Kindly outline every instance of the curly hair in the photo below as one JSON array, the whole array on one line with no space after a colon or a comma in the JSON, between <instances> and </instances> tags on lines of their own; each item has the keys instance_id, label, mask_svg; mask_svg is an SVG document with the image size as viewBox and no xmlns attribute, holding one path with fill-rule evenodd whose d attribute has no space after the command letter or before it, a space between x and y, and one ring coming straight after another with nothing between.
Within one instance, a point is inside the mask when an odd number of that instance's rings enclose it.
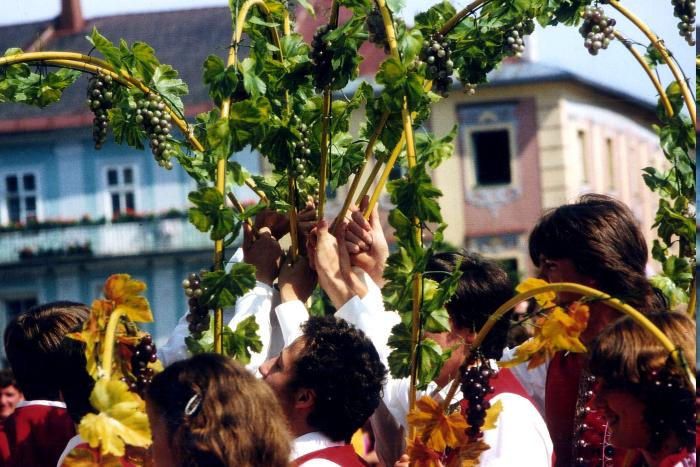
<instances>
[{"instance_id":1,"label":"curly hair","mask_svg":"<svg viewBox=\"0 0 700 467\"><path fill-rule=\"evenodd\" d=\"M256 378L237 362L217 354L199 354L189 359L176 362L154 377L147 390L146 401L164 419L173 459L179 460L179 467L207 467L228 466L253 467L262 466L279 467L288 466L291 446L291 436L288 431L283 413L273 392L266 384ZM199 405L193 405L193 397L199 398Z\"/></svg>"},{"instance_id":2,"label":"curly hair","mask_svg":"<svg viewBox=\"0 0 700 467\"><path fill-rule=\"evenodd\" d=\"M80 375L80 383L90 383L85 366L84 346L74 340L65 338L68 333L79 330L89 314L89 309L82 303L63 301L58 301L35 306L17 315L7 326L4 333L4 344L7 357L18 383L27 399L59 400L59 394L66 391L66 386L74 385L73 376Z\"/></svg>"},{"instance_id":3,"label":"curly hair","mask_svg":"<svg viewBox=\"0 0 700 467\"><path fill-rule=\"evenodd\" d=\"M456 327L478 332L497 308L513 296L513 286L506 272L496 263L473 253L463 252L445 252L434 254L429 258L426 269L425 277L439 282L445 278L445 273L451 274L458 263L462 273L455 293L446 306L449 315ZM511 311L502 317L488 334L480 347L486 358L500 359L507 340Z\"/></svg>"},{"instance_id":4,"label":"curly hair","mask_svg":"<svg viewBox=\"0 0 700 467\"><path fill-rule=\"evenodd\" d=\"M348 441L354 432L364 424L378 406L381 400L382 389L386 376L386 371L373 344L362 331L355 328L344 321L333 317L312 317L302 326L304 347L294 364L294 374L289 388L307 388L315 391L315 404L307 419L309 424L335 441Z\"/></svg>"},{"instance_id":5,"label":"curly hair","mask_svg":"<svg viewBox=\"0 0 700 467\"><path fill-rule=\"evenodd\" d=\"M648 253L647 245L632 212L625 204L608 196L596 194L581 196L577 202L561 206L544 213L529 236L529 252L532 262L539 268L541 256L552 259L570 258L579 273L595 278L599 289L624 301L643 312L661 308L665 305L655 293L645 275Z\"/></svg>"},{"instance_id":6,"label":"curly hair","mask_svg":"<svg viewBox=\"0 0 700 467\"><path fill-rule=\"evenodd\" d=\"M675 434L683 447L695 447L695 392L686 386L684 372L673 362L669 353L654 336L630 317L626 316L606 327L593 343L590 352L590 367L592 374L602 378L606 388L623 390L632 394L645 404L644 417L653 434L651 445L645 448L653 452L658 451L671 433ZM696 323L685 314L677 312L651 312L646 317L653 323L677 345L695 372L696 352L695 343Z\"/></svg>"}]
</instances>

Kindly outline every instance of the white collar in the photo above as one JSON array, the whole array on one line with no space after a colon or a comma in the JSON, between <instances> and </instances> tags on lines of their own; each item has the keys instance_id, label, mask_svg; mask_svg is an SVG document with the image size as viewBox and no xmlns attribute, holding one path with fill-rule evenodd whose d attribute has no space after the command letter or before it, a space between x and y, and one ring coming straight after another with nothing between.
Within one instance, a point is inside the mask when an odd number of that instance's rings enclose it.
<instances>
[{"instance_id":1,"label":"white collar","mask_svg":"<svg viewBox=\"0 0 700 467\"><path fill-rule=\"evenodd\" d=\"M78 434L69 440L60 457L57 463L57 467L62 467L65 459L74 448L81 444L85 443L82 437Z\"/></svg>"},{"instance_id":2,"label":"white collar","mask_svg":"<svg viewBox=\"0 0 700 467\"><path fill-rule=\"evenodd\" d=\"M59 408L66 408L65 403L60 401L40 400L25 400L17 403L16 408L31 406L45 406Z\"/></svg>"},{"instance_id":3,"label":"white collar","mask_svg":"<svg viewBox=\"0 0 700 467\"><path fill-rule=\"evenodd\" d=\"M292 460L296 459L309 453L330 447L337 446L341 446L345 444L343 441L339 442L333 441L328 437L320 432L309 432L294 439L291 457Z\"/></svg>"}]
</instances>

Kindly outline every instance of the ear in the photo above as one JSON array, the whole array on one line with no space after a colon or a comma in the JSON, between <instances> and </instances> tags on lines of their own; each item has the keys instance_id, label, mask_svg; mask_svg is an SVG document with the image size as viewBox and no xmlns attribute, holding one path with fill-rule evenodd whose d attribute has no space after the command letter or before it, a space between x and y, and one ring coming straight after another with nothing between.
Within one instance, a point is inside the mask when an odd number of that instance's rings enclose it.
<instances>
[{"instance_id":1,"label":"ear","mask_svg":"<svg viewBox=\"0 0 700 467\"><path fill-rule=\"evenodd\" d=\"M301 388L296 391L295 397L295 401L294 406L299 409L308 409L312 408L315 404L315 399L316 395L314 389Z\"/></svg>"}]
</instances>

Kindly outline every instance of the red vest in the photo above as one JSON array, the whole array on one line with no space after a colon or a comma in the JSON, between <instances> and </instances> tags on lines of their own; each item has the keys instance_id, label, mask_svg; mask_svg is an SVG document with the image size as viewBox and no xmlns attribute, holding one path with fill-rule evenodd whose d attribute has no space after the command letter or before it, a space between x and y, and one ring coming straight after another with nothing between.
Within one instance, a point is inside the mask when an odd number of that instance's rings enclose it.
<instances>
[{"instance_id":1,"label":"red vest","mask_svg":"<svg viewBox=\"0 0 700 467\"><path fill-rule=\"evenodd\" d=\"M370 467L359 455L358 456L351 445L344 445L342 446L334 446L312 452L297 458L290 464L294 467L301 466L303 463L313 459L325 459L344 467Z\"/></svg>"},{"instance_id":2,"label":"red vest","mask_svg":"<svg viewBox=\"0 0 700 467\"><path fill-rule=\"evenodd\" d=\"M13 414L7 419L4 426L9 448L9 453L2 452L3 457L8 453L9 457L1 459L5 466L20 467L55 467L68 441L75 435L74 425L65 408L40 405L29 405L17 408Z\"/></svg>"},{"instance_id":3,"label":"red vest","mask_svg":"<svg viewBox=\"0 0 700 467\"><path fill-rule=\"evenodd\" d=\"M557 467L570 467L574 466L591 467L607 466L616 467L623 465L626 450L619 448L614 449L605 442L607 426L603 412L595 409L593 395L579 394L582 375L586 366L585 354L558 352L551 361L548 368L545 390L545 420L553 442ZM586 427L574 426L579 396L588 398L587 402L578 408L582 411L580 415L581 425ZM574 442L577 447L577 457L574 459ZM609 459L607 463L602 462L604 457Z\"/></svg>"}]
</instances>

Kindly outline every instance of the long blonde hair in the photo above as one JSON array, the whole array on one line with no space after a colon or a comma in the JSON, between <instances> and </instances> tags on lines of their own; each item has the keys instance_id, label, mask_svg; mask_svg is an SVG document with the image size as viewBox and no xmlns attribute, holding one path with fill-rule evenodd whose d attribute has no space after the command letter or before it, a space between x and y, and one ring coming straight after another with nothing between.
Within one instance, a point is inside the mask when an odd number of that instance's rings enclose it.
<instances>
[{"instance_id":1,"label":"long blonde hair","mask_svg":"<svg viewBox=\"0 0 700 467\"><path fill-rule=\"evenodd\" d=\"M252 467L263 466L280 467L289 465L291 437L287 429L286 420L273 392L265 383L257 379L237 362L216 354L199 354L189 359L175 363L156 376L147 391L147 401L164 420L173 456L184 467L205 467L229 466Z\"/></svg>"}]
</instances>

